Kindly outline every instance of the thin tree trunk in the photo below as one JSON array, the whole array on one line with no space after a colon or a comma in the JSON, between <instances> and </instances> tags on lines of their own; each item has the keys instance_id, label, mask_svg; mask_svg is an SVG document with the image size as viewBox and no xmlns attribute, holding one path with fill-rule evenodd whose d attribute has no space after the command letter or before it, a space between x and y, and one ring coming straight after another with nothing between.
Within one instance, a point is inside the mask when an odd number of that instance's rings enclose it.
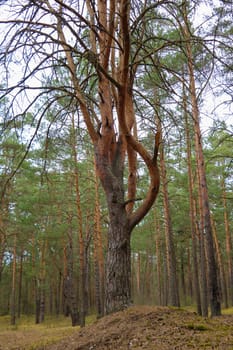
<instances>
[{"instance_id":1,"label":"thin tree trunk","mask_svg":"<svg viewBox=\"0 0 233 350\"><path fill-rule=\"evenodd\" d=\"M181 287L182 293L184 300L185 305L186 303L186 288L185 275L184 258L184 254L183 247L181 247L180 258L180 273Z\"/></svg>"},{"instance_id":2,"label":"thin tree trunk","mask_svg":"<svg viewBox=\"0 0 233 350\"><path fill-rule=\"evenodd\" d=\"M170 211L168 193L167 183L166 168L163 149L161 146L160 157L160 164L162 184L163 199L164 213L165 226L166 248L167 267L168 275L168 286L169 304L173 306L180 306L178 286L177 273L176 260L174 242L172 228Z\"/></svg>"},{"instance_id":3,"label":"thin tree trunk","mask_svg":"<svg viewBox=\"0 0 233 350\"><path fill-rule=\"evenodd\" d=\"M69 240L69 241L64 250L64 257L65 263L64 270L65 268L64 275L64 286L63 291L64 293L65 305L67 305L71 316L72 326L77 326L79 323L79 316L76 298L76 294L74 288L73 266L73 253L72 240Z\"/></svg>"},{"instance_id":4,"label":"thin tree trunk","mask_svg":"<svg viewBox=\"0 0 233 350\"><path fill-rule=\"evenodd\" d=\"M94 273L95 291L95 297L97 314L97 318L103 317L104 311L101 301L100 282L100 277L98 259L97 254L96 247L94 247Z\"/></svg>"},{"instance_id":5,"label":"thin tree trunk","mask_svg":"<svg viewBox=\"0 0 233 350\"><path fill-rule=\"evenodd\" d=\"M204 317L208 317L208 293L207 278L207 274L206 255L205 246L204 235L200 234L199 244L200 256L200 281L201 301L201 315ZM203 229L201 229L200 232L203 232Z\"/></svg>"},{"instance_id":6,"label":"thin tree trunk","mask_svg":"<svg viewBox=\"0 0 233 350\"><path fill-rule=\"evenodd\" d=\"M4 267L3 261L5 252L6 244L6 240L5 236L4 229L2 222L1 213L0 214L0 281L1 283L3 267Z\"/></svg>"},{"instance_id":7,"label":"thin tree trunk","mask_svg":"<svg viewBox=\"0 0 233 350\"><path fill-rule=\"evenodd\" d=\"M70 236L69 235L68 244L64 239L63 250L63 272L62 277L63 275L62 286L62 306L63 312L65 317L68 317L70 314L70 306L69 308L70 302L69 297L69 293L67 293L67 279L69 279L68 270L67 251L67 246L73 243L70 242Z\"/></svg>"},{"instance_id":8,"label":"thin tree trunk","mask_svg":"<svg viewBox=\"0 0 233 350\"><path fill-rule=\"evenodd\" d=\"M164 215L165 231L166 253L167 278L168 286L168 303L173 306L180 306L179 290L178 286L177 267L176 257L174 243L174 239L173 235L171 218L168 191L166 169L166 164L164 154L163 144L160 148L160 167L162 183L163 203ZM156 114L155 121L157 125L158 129L160 133L160 140L162 140L162 129L160 115L159 110L156 110ZM155 88L154 92L155 100L156 101L155 105L159 106L158 92Z\"/></svg>"},{"instance_id":9,"label":"thin tree trunk","mask_svg":"<svg viewBox=\"0 0 233 350\"><path fill-rule=\"evenodd\" d=\"M102 317L104 314L104 262L103 245L101 229L101 223L100 210L98 180L96 174L96 167L94 164L94 170L95 192L95 205L94 228L95 226L94 233L94 256L95 272L96 292L97 314L98 317Z\"/></svg>"},{"instance_id":10,"label":"thin tree trunk","mask_svg":"<svg viewBox=\"0 0 233 350\"><path fill-rule=\"evenodd\" d=\"M61 310L60 311L61 307L61 294L62 278L62 274L59 268L58 277L58 282L56 286L55 285L56 291L55 304L55 308L56 316L58 316L59 315Z\"/></svg>"},{"instance_id":11,"label":"thin tree trunk","mask_svg":"<svg viewBox=\"0 0 233 350\"><path fill-rule=\"evenodd\" d=\"M35 290L35 324L39 324L40 322L40 293L37 279L34 280Z\"/></svg>"},{"instance_id":12,"label":"thin tree trunk","mask_svg":"<svg viewBox=\"0 0 233 350\"><path fill-rule=\"evenodd\" d=\"M153 259L151 255L151 251L150 249L147 255L148 264L147 265L148 268L147 269L146 282L148 298L147 303L149 300L149 303L153 302L153 297L152 299L153 293L152 294L153 282Z\"/></svg>"},{"instance_id":13,"label":"thin tree trunk","mask_svg":"<svg viewBox=\"0 0 233 350\"><path fill-rule=\"evenodd\" d=\"M211 224L208 194L207 184L205 172L204 158L203 153L201 139L201 134L198 113L197 105L197 101L195 92L194 77L192 70L190 74L191 82L191 96L192 100L194 121L195 137L195 143L197 162L197 167L200 193L202 205L201 206L201 214L203 218L203 222L204 226L202 229L202 236L206 243L206 249L208 265L208 293L211 311L211 316L216 316L221 314L220 294L217 277L217 265L215 256L215 252L213 240L213 236ZM190 66L191 69L191 63Z\"/></svg>"},{"instance_id":14,"label":"thin tree trunk","mask_svg":"<svg viewBox=\"0 0 233 350\"><path fill-rule=\"evenodd\" d=\"M188 278L188 293L192 301L193 297L193 279L194 281L193 272L191 258L190 247L188 247L188 272L187 270L188 275L187 280ZM200 316L201 314L201 308L200 310Z\"/></svg>"},{"instance_id":15,"label":"thin tree trunk","mask_svg":"<svg viewBox=\"0 0 233 350\"><path fill-rule=\"evenodd\" d=\"M136 278L137 292L137 296L140 296L141 290L141 254L139 251L136 258Z\"/></svg>"},{"instance_id":16,"label":"thin tree trunk","mask_svg":"<svg viewBox=\"0 0 233 350\"><path fill-rule=\"evenodd\" d=\"M10 193L10 187L11 187L8 183L8 187L5 192L6 193L3 193L0 199L0 283L2 278L2 273L4 266L4 260L5 250L7 246L6 231L6 227L7 219L9 212L9 205L8 200L9 202L8 193L9 191Z\"/></svg>"},{"instance_id":17,"label":"thin tree trunk","mask_svg":"<svg viewBox=\"0 0 233 350\"><path fill-rule=\"evenodd\" d=\"M163 306L167 306L169 302L169 296L168 279L168 271L166 255L166 243L164 243L163 248L163 287L162 300L162 304Z\"/></svg>"},{"instance_id":18,"label":"thin tree trunk","mask_svg":"<svg viewBox=\"0 0 233 350\"><path fill-rule=\"evenodd\" d=\"M52 281L49 287L49 311L50 315L54 315L53 314L54 309L53 309L55 297L54 288L54 282Z\"/></svg>"},{"instance_id":19,"label":"thin tree trunk","mask_svg":"<svg viewBox=\"0 0 233 350\"><path fill-rule=\"evenodd\" d=\"M202 143L198 106L195 83L194 70L194 65L193 60L189 25L186 8L186 3L183 4L184 14L184 33L186 41L186 52L189 76L192 112L193 122L194 120L195 148L198 175L199 187L199 192L201 196L201 213L204 225L202 234L205 239L208 267L208 294L211 312L211 316L216 316L221 314L221 310L220 293L217 276L217 266L213 238L213 234L211 224L209 203L207 183L206 179L205 166Z\"/></svg>"},{"instance_id":20,"label":"thin tree trunk","mask_svg":"<svg viewBox=\"0 0 233 350\"><path fill-rule=\"evenodd\" d=\"M90 243L91 239L92 231L90 223L91 223L91 218L93 217L93 213L88 213L90 214L86 216L86 221L85 228L86 226L85 232L85 240L84 249L85 247L84 254L84 314L85 316L90 308L91 299L90 301Z\"/></svg>"},{"instance_id":21,"label":"thin tree trunk","mask_svg":"<svg viewBox=\"0 0 233 350\"><path fill-rule=\"evenodd\" d=\"M185 123L186 145L187 160L188 170L188 175L189 197L189 202L190 224L191 228L192 246L193 273L193 281L195 297L196 302L197 306L197 312L200 316L202 314L201 301L199 281L198 263L197 254L197 234L195 222L195 204L193 199L194 191L192 165L191 158L192 160L191 145L190 139L191 140L188 120L187 101L184 84L183 85L183 103Z\"/></svg>"},{"instance_id":22,"label":"thin tree trunk","mask_svg":"<svg viewBox=\"0 0 233 350\"><path fill-rule=\"evenodd\" d=\"M226 194L225 181L223 178L222 183L222 193L224 212L224 217L225 235L225 239L227 262L227 280L229 299L232 306L233 304L233 261L232 244L232 240L230 230L229 220L228 215L227 207Z\"/></svg>"},{"instance_id":23,"label":"thin tree trunk","mask_svg":"<svg viewBox=\"0 0 233 350\"><path fill-rule=\"evenodd\" d=\"M43 241L45 242L42 242L41 256L40 267L40 284L39 288L40 298L39 296L40 302L39 322L39 323L43 323L45 319L45 287L46 269L46 264L45 260L47 251L47 241Z\"/></svg>"},{"instance_id":24,"label":"thin tree trunk","mask_svg":"<svg viewBox=\"0 0 233 350\"><path fill-rule=\"evenodd\" d=\"M19 274L18 293L18 306L17 315L19 319L21 315L21 307L22 291L22 281L23 265L23 253L21 253L20 258L20 263Z\"/></svg>"},{"instance_id":25,"label":"thin tree trunk","mask_svg":"<svg viewBox=\"0 0 233 350\"><path fill-rule=\"evenodd\" d=\"M79 289L80 293L79 299L80 315L80 326L83 327L85 326L85 319L86 313L85 306L87 303L85 292L85 282L86 278L85 273L86 269L85 262L85 247L83 231L81 202L80 195L79 182L78 159L77 149L76 145L77 141L75 123L74 119L74 115L72 115L71 145L73 157L74 167L74 182L76 198L76 205L78 225L79 258L80 276L80 285Z\"/></svg>"},{"instance_id":26,"label":"thin tree trunk","mask_svg":"<svg viewBox=\"0 0 233 350\"><path fill-rule=\"evenodd\" d=\"M159 220L156 215L156 212L154 215L155 226L156 238L155 236L156 250L156 264L157 282L157 301L158 305L162 305L162 289L161 280L162 276L161 267L161 239L160 234L161 236L160 229L160 225Z\"/></svg>"},{"instance_id":27,"label":"thin tree trunk","mask_svg":"<svg viewBox=\"0 0 233 350\"><path fill-rule=\"evenodd\" d=\"M11 322L10 320L11 325L15 325L16 323L16 256L17 258L16 254L17 254L16 250L17 238L15 233L14 237L13 248L13 252L12 271L12 276L11 295L10 310L11 318Z\"/></svg>"},{"instance_id":28,"label":"thin tree trunk","mask_svg":"<svg viewBox=\"0 0 233 350\"><path fill-rule=\"evenodd\" d=\"M216 248L216 252L219 270L218 277L219 284L221 287L221 293L225 308L227 308L229 307L228 298L228 294L226 276L223 262L220 245L218 239L216 230L215 223L212 216L211 217L211 221L214 239L215 246Z\"/></svg>"},{"instance_id":29,"label":"thin tree trunk","mask_svg":"<svg viewBox=\"0 0 233 350\"><path fill-rule=\"evenodd\" d=\"M33 277L33 285L34 293L35 311L35 324L39 324L40 320L40 304L39 281L36 270L36 262L37 258L36 254L37 250L35 237L33 237L32 246L33 246L32 255L32 259Z\"/></svg>"}]
</instances>

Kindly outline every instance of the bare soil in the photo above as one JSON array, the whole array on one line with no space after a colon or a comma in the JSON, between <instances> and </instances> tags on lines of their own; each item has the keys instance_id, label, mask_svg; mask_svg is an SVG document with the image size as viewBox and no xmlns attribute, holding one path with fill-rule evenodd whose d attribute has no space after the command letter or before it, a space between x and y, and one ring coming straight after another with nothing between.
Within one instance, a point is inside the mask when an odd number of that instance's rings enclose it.
<instances>
[{"instance_id":1,"label":"bare soil","mask_svg":"<svg viewBox=\"0 0 233 350\"><path fill-rule=\"evenodd\" d=\"M178 309L159 307L155 307L135 306L120 312L105 317L67 337L55 344L38 349L40 350L115 350L140 349L155 350L208 349L233 350L233 315L222 316L217 318L205 319L198 316L194 313Z\"/></svg>"}]
</instances>

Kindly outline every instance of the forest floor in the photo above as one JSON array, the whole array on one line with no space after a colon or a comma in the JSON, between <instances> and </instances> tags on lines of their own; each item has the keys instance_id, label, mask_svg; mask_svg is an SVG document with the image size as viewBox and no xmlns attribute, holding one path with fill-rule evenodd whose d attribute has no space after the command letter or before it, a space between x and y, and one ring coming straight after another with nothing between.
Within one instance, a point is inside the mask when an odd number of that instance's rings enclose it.
<instances>
[{"instance_id":1,"label":"forest floor","mask_svg":"<svg viewBox=\"0 0 233 350\"><path fill-rule=\"evenodd\" d=\"M0 350L112 350L128 350L132 349L161 350L210 349L229 350L233 350L233 315L231 314L219 317L206 319L186 310L164 307L142 306L135 306L120 312L106 316L81 329L61 326L60 329L51 326L46 329L39 325L39 327L30 329L25 326L25 329L11 330L0 331Z\"/></svg>"}]
</instances>

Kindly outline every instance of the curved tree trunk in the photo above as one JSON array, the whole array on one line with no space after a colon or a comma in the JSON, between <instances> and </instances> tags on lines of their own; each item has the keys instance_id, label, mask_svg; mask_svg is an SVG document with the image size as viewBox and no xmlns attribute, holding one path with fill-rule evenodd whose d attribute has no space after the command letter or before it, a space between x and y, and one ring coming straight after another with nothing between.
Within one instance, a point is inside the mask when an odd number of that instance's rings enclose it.
<instances>
[{"instance_id":1,"label":"curved tree trunk","mask_svg":"<svg viewBox=\"0 0 233 350\"><path fill-rule=\"evenodd\" d=\"M133 99L133 88L134 74L137 68L136 61L133 68L130 62L130 22L129 18L130 2L122 0L118 2L99 1L96 8L92 1L86 1L92 27L97 29L90 34L91 50L87 50L86 57L95 68L98 78L98 109L100 118L97 122L98 129L93 122L93 116L87 103L76 74L76 64L63 30L62 15L62 1L57 18L57 28L59 39L64 50L69 68L76 97L95 150L96 171L104 189L107 201L109 216L108 242L106 272L105 309L106 313L113 312L131 304L130 236L133 228L141 221L151 208L157 196L159 188L159 173L157 165L157 159L160 136L158 132L155 136L154 151L151 155L137 139L136 133L132 131L136 124ZM136 159L137 153L141 157L149 173L150 182L147 193L143 201L134 212L133 209L136 198ZM128 163L129 176L128 183L128 198L125 202L124 169L126 156ZM114 38L114 32L120 33L117 47Z\"/></svg>"},{"instance_id":2,"label":"curved tree trunk","mask_svg":"<svg viewBox=\"0 0 233 350\"><path fill-rule=\"evenodd\" d=\"M146 158L150 174L151 181L147 196L135 212L131 213L127 213L127 204L135 199L133 198L129 200L125 201L124 176L124 144L120 137L116 145L116 149L114 153L114 157L109 157L108 151L106 157L102 152L101 142L95 149L96 170L106 194L109 216L108 240L107 253L105 287L105 313L109 313L115 311L128 307L131 303L131 264L130 237L133 229L138 222L144 217L151 207L158 193L159 185L159 176L156 162L157 158L157 151L159 140L159 136L157 136L155 145L156 149L154 158Z\"/></svg>"}]
</instances>

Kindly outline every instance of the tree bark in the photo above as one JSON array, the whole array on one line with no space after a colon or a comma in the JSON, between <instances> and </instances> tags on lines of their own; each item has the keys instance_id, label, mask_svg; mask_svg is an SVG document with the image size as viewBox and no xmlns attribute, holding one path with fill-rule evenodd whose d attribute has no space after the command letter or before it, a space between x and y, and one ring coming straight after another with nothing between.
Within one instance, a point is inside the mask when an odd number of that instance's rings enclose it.
<instances>
[{"instance_id":1,"label":"tree bark","mask_svg":"<svg viewBox=\"0 0 233 350\"><path fill-rule=\"evenodd\" d=\"M106 290L107 290L105 302L105 312L108 313L115 311L121 310L127 307L132 303L131 294L131 267L130 236L130 231L127 222L122 221L122 214L125 214L120 207L114 209L114 205L112 209L116 214L116 218L111 223L108 230L108 241L106 266Z\"/></svg>"},{"instance_id":2,"label":"tree bark","mask_svg":"<svg viewBox=\"0 0 233 350\"><path fill-rule=\"evenodd\" d=\"M83 327L85 326L85 322L86 310L85 306L87 303L85 289L86 273L85 275L86 270L85 247L82 219L82 214L80 194L79 183L78 157L76 142L77 144L77 138L75 124L74 116L72 113L71 144L72 152L74 167L73 171L74 179L74 184L76 199L76 207L78 226L78 236L79 258L79 266L80 286L79 291L80 293L79 298L80 320L80 326Z\"/></svg>"},{"instance_id":3,"label":"tree bark","mask_svg":"<svg viewBox=\"0 0 233 350\"><path fill-rule=\"evenodd\" d=\"M96 166L94 163L94 170L95 192L95 204L94 227L94 255L95 273L96 295L97 313L97 317L102 317L104 314L104 262L103 245L101 229L101 224L99 196L99 189L98 180L96 174Z\"/></svg>"},{"instance_id":4,"label":"tree bark","mask_svg":"<svg viewBox=\"0 0 233 350\"><path fill-rule=\"evenodd\" d=\"M219 270L218 272L218 276L219 286L221 286L221 295L224 302L225 309L229 307L228 298L228 294L226 277L225 270L222 257L220 244L218 239L216 229L214 220L212 216L211 217L211 221L213 233L214 243L215 245L217 258Z\"/></svg>"},{"instance_id":5,"label":"tree bark","mask_svg":"<svg viewBox=\"0 0 233 350\"><path fill-rule=\"evenodd\" d=\"M180 277L181 285L182 297L184 298L184 302L186 305L186 296L187 298L186 292L187 294L186 286L185 275L184 258L184 254L183 247L181 247L180 256Z\"/></svg>"},{"instance_id":6,"label":"tree bark","mask_svg":"<svg viewBox=\"0 0 233 350\"><path fill-rule=\"evenodd\" d=\"M39 257L37 255L37 250L36 241L35 237L33 237L32 244L33 248L32 253L32 259L33 277L33 285L34 293L35 311L35 324L39 324L40 320L40 302L39 283L39 279L37 275L37 271L36 264L37 258L39 261Z\"/></svg>"},{"instance_id":7,"label":"tree bark","mask_svg":"<svg viewBox=\"0 0 233 350\"><path fill-rule=\"evenodd\" d=\"M64 250L65 257L64 276L64 282L63 291L65 300L68 306L69 312L71 317L72 325L73 326L77 326L79 323L79 316L76 298L75 288L74 287L73 266L73 252L72 241L70 240Z\"/></svg>"},{"instance_id":8,"label":"tree bark","mask_svg":"<svg viewBox=\"0 0 233 350\"><path fill-rule=\"evenodd\" d=\"M55 291L55 311L57 317L60 313L61 309L61 294L62 278L62 273L60 269L61 268L59 268L57 280L57 284L55 286L56 290Z\"/></svg>"},{"instance_id":9,"label":"tree bark","mask_svg":"<svg viewBox=\"0 0 233 350\"><path fill-rule=\"evenodd\" d=\"M158 305L163 305L162 300L162 283L161 258L161 231L159 219L157 217L156 213L154 213L155 229L156 234L155 238L156 248L156 264L157 284L157 301Z\"/></svg>"},{"instance_id":10,"label":"tree bark","mask_svg":"<svg viewBox=\"0 0 233 350\"><path fill-rule=\"evenodd\" d=\"M99 157L98 150L96 153L96 167L99 174L106 194L108 206L109 214L108 240L107 247L106 270L106 288L105 309L105 313L109 313L113 311L120 310L128 306L131 302L131 288L130 237L131 231L124 201L123 165L119 154L111 165L105 158Z\"/></svg>"},{"instance_id":11,"label":"tree bark","mask_svg":"<svg viewBox=\"0 0 233 350\"><path fill-rule=\"evenodd\" d=\"M187 15L186 2L183 6L184 12L184 36L186 40L186 53L189 76L191 102L193 122L194 122L194 131L195 149L197 166L198 176L198 183L201 202L201 214L203 222L202 233L202 237L204 238L206 245L206 251L208 270L208 294L211 312L211 316L216 316L221 314L220 293L217 276L217 268L211 223L208 193L207 183L206 179L205 166L202 143L202 137L201 133L197 98L196 93L194 70L194 64L193 60L189 24Z\"/></svg>"},{"instance_id":12,"label":"tree bark","mask_svg":"<svg viewBox=\"0 0 233 350\"><path fill-rule=\"evenodd\" d=\"M11 294L10 311L11 321L11 325L15 325L16 323L16 266L17 268L16 261L17 257L16 256L17 252L16 251L16 245L17 239L16 235L14 235L13 252L12 271L12 279Z\"/></svg>"},{"instance_id":13,"label":"tree bark","mask_svg":"<svg viewBox=\"0 0 233 350\"><path fill-rule=\"evenodd\" d=\"M136 286L137 296L140 296L141 288L141 254L142 253L138 252L136 258Z\"/></svg>"},{"instance_id":14,"label":"tree bark","mask_svg":"<svg viewBox=\"0 0 233 350\"><path fill-rule=\"evenodd\" d=\"M40 285L39 283L39 288L40 298L39 296L40 304L39 319L39 323L40 323L44 322L45 316L45 288L46 270L46 263L45 258L46 260L47 246L47 241L43 241L45 242L42 242L41 252L40 269L40 274L39 279Z\"/></svg>"},{"instance_id":15,"label":"tree bark","mask_svg":"<svg viewBox=\"0 0 233 350\"><path fill-rule=\"evenodd\" d=\"M22 281L23 275L22 277L23 273L23 253L21 253L20 258L19 276L18 279L19 280L18 285L18 304L17 313L17 317L20 318L21 314L21 307L22 291Z\"/></svg>"},{"instance_id":16,"label":"tree bark","mask_svg":"<svg viewBox=\"0 0 233 350\"><path fill-rule=\"evenodd\" d=\"M190 73L191 83L191 96L192 100L194 121L196 154L197 160L197 165L199 185L202 204L202 210L201 214L203 218L204 227L203 228L202 237L204 238L206 245L206 251L208 271L208 292L211 311L211 316L216 316L221 314L220 293L218 284L217 273L217 265L216 261L214 245L213 240L213 236L211 224L209 202L207 185L203 152L201 140L201 133L198 115L196 95L195 94L194 77L193 72Z\"/></svg>"},{"instance_id":17,"label":"tree bark","mask_svg":"<svg viewBox=\"0 0 233 350\"><path fill-rule=\"evenodd\" d=\"M133 229L149 211L157 196L159 188L159 173L157 165L157 157L160 137L156 134L153 155L149 153L132 132L135 122L133 102L133 70L130 64L130 25L129 20L130 2L121 0L117 2L98 1L97 10L91 1L87 1L87 5L90 15L91 27L96 29L92 31L90 36L91 50L87 50L85 56L95 69L98 83L98 92L99 96L98 107L101 120L98 120L98 129L96 130L90 111L76 74L76 65L70 47L66 40L63 30L62 15L62 1L57 19L57 27L59 39L65 53L76 97L78 102L89 134L94 146L97 173L106 194L109 216L109 222L106 271L105 309L106 313L112 312L123 308L131 303L130 236ZM133 212L133 205L135 201L136 185L135 167L136 153L140 155L148 170L150 182L146 196L141 205ZM124 165L126 156L128 156L128 162L132 179L128 182L128 194L133 197L125 201L124 194ZM113 32L120 33L119 38L115 41ZM113 65L111 60L114 56L117 60L117 64ZM118 125L115 124L115 114L117 117Z\"/></svg>"},{"instance_id":18,"label":"tree bark","mask_svg":"<svg viewBox=\"0 0 233 350\"><path fill-rule=\"evenodd\" d=\"M191 259L190 247L188 247L188 271L187 269L188 276L187 278L188 282L187 280L188 286L188 293L191 299L193 299L193 279L194 281L193 275L193 271ZM201 314L201 308L200 310L200 316Z\"/></svg>"},{"instance_id":19,"label":"tree bark","mask_svg":"<svg viewBox=\"0 0 233 350\"><path fill-rule=\"evenodd\" d=\"M3 225L2 214L0 211L0 283L1 281L3 268L4 266L3 261L5 252L6 244L5 230Z\"/></svg>"},{"instance_id":20,"label":"tree bark","mask_svg":"<svg viewBox=\"0 0 233 350\"><path fill-rule=\"evenodd\" d=\"M195 297L196 302L197 306L197 312L200 316L202 313L201 300L199 280L198 261L197 254L198 256L197 247L197 241L198 233L196 229L195 220L195 213L196 211L195 206L195 202L193 197L194 195L194 186L192 166L192 161L191 163L192 156L191 147L190 128L188 120L187 98L184 83L183 86L183 104L185 124L186 148L187 157L188 175L189 199L189 205L190 223L192 243L192 249L193 271L193 281Z\"/></svg>"},{"instance_id":21,"label":"tree bark","mask_svg":"<svg viewBox=\"0 0 233 350\"><path fill-rule=\"evenodd\" d=\"M40 294L38 285L39 281L35 278L34 282L35 288L35 324L39 324L40 322Z\"/></svg>"},{"instance_id":22,"label":"tree bark","mask_svg":"<svg viewBox=\"0 0 233 350\"><path fill-rule=\"evenodd\" d=\"M233 261L232 244L232 240L230 230L229 220L227 208L226 191L225 180L223 177L222 182L222 194L224 210L224 216L225 236L225 241L227 260L227 278L228 292L230 303L232 306L233 304Z\"/></svg>"},{"instance_id":23,"label":"tree bark","mask_svg":"<svg viewBox=\"0 0 233 350\"><path fill-rule=\"evenodd\" d=\"M177 268L175 251L171 220L168 192L167 183L166 168L164 156L164 151L161 146L160 157L160 162L161 174L162 184L163 200L164 214L165 226L166 248L167 267L168 277L168 294L169 296L168 301L170 305L175 306L180 306L179 295L177 275Z\"/></svg>"}]
</instances>

